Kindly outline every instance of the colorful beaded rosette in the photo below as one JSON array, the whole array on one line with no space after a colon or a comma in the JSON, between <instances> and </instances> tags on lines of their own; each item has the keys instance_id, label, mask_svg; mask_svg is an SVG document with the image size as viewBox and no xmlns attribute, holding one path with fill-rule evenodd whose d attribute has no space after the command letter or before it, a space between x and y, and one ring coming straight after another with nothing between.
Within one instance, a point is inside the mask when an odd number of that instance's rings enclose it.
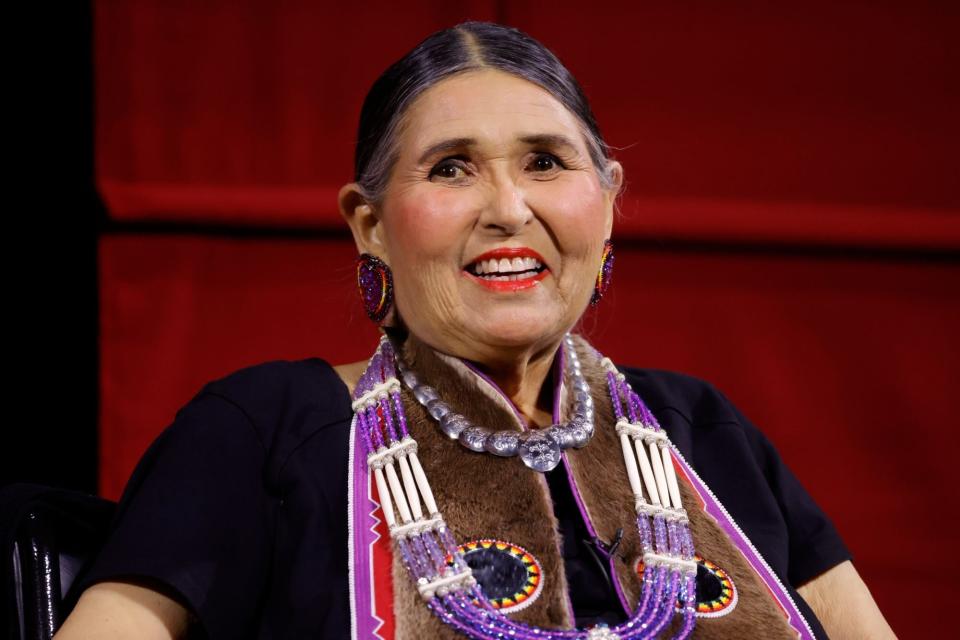
<instances>
[{"instance_id":1,"label":"colorful beaded rosette","mask_svg":"<svg viewBox=\"0 0 960 640\"><path fill-rule=\"evenodd\" d=\"M373 321L379 323L385 318L390 309L393 299L393 286L392 273L388 265L378 258L370 254L363 254L357 259L356 270L358 288L368 317Z\"/></svg>"},{"instance_id":2,"label":"colorful beaded rosette","mask_svg":"<svg viewBox=\"0 0 960 640\"><path fill-rule=\"evenodd\" d=\"M611 282L614 260L613 245L609 239L605 241L601 259L601 265L590 301L591 306L596 306L605 294Z\"/></svg>"},{"instance_id":3,"label":"colorful beaded rosette","mask_svg":"<svg viewBox=\"0 0 960 640\"><path fill-rule=\"evenodd\" d=\"M725 616L732 612L736 606L739 598L737 588L729 574L715 563L702 557L698 554L693 557L698 566L696 604L696 613L699 618L713 618ZM641 579L645 570L642 558L638 558L635 569ZM678 601L676 605L678 609L682 608L683 603Z\"/></svg>"},{"instance_id":4,"label":"colorful beaded rosette","mask_svg":"<svg viewBox=\"0 0 960 640\"><path fill-rule=\"evenodd\" d=\"M486 598L494 608L502 612L514 613L531 605L539 596L542 589L542 568L538 560L524 548L506 541L491 539L481 539L460 544L458 549L480 585ZM447 563L452 567L453 557L447 556Z\"/></svg>"},{"instance_id":5,"label":"colorful beaded rosette","mask_svg":"<svg viewBox=\"0 0 960 640\"><path fill-rule=\"evenodd\" d=\"M611 361L602 357L629 484L635 499L636 521L643 553L642 587L637 607L629 619L619 625L567 630L543 629L512 620L488 599L437 507L430 485L418 458L416 441L410 435L401 397L401 383L397 376L397 354L385 336L356 387L353 405L358 433L365 449L368 466L375 482L383 515L406 570L431 612L442 622L466 637L477 640L510 639L543 639L634 640L654 638L666 630L677 615L681 619L672 638L688 638L696 623L696 562L688 519L682 505L672 457L672 446L658 422ZM563 347L573 354L574 344L568 335Z\"/></svg>"}]
</instances>

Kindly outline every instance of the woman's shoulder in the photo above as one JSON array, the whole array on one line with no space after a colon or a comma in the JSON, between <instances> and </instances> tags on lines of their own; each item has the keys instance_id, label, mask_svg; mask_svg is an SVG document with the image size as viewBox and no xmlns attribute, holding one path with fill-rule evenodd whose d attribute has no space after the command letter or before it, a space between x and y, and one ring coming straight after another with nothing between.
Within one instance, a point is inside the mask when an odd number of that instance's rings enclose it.
<instances>
[{"instance_id":1,"label":"woman's shoulder","mask_svg":"<svg viewBox=\"0 0 960 640\"><path fill-rule=\"evenodd\" d=\"M211 396L239 410L253 427L264 446L269 450L279 446L287 448L308 437L314 432L334 424L349 424L352 414L349 392L342 379L327 361L317 356L294 360L276 359L242 367L204 384L190 402L181 411L195 403L209 400Z\"/></svg>"},{"instance_id":2,"label":"woman's shoulder","mask_svg":"<svg viewBox=\"0 0 960 640\"><path fill-rule=\"evenodd\" d=\"M242 367L207 382L198 392L219 394L232 399L274 404L278 398L285 397L289 400L300 400L316 402L335 402L340 396L349 395L340 376L329 362L319 357L310 357L301 359L276 359Z\"/></svg>"}]
</instances>

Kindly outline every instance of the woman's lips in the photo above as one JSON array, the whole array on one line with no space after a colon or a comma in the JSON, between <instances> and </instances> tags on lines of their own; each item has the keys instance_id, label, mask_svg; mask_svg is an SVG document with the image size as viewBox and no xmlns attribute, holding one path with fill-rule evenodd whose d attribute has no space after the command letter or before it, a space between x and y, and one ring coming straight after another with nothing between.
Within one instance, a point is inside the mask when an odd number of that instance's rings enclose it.
<instances>
[{"instance_id":1,"label":"woman's lips","mask_svg":"<svg viewBox=\"0 0 960 640\"><path fill-rule=\"evenodd\" d=\"M496 259L503 259L501 258L511 259L516 257L523 258L533 258L545 265L545 261L539 253L528 247L503 247L488 251L474 258L468 265L469 266L483 260Z\"/></svg>"},{"instance_id":2,"label":"woman's lips","mask_svg":"<svg viewBox=\"0 0 960 640\"><path fill-rule=\"evenodd\" d=\"M477 276L465 270L463 271L464 275L480 285L490 290L500 292L513 292L531 288L538 285L550 272L546 269L526 277L517 277L517 279L498 280Z\"/></svg>"},{"instance_id":3,"label":"woman's lips","mask_svg":"<svg viewBox=\"0 0 960 640\"><path fill-rule=\"evenodd\" d=\"M549 271L541 255L528 247L505 247L488 251L476 257L463 269L463 273L489 290L501 292L513 292L534 287L548 275Z\"/></svg>"}]
</instances>

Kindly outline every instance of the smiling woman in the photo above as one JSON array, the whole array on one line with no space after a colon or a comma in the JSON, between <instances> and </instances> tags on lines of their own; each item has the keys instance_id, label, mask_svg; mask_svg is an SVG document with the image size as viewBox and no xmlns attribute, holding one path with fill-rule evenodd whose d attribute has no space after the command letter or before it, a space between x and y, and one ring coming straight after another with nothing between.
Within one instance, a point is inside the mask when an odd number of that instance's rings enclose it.
<instances>
[{"instance_id":1,"label":"smiling woman","mask_svg":"<svg viewBox=\"0 0 960 640\"><path fill-rule=\"evenodd\" d=\"M319 359L258 364L206 385L148 451L124 493L113 535L82 584L89 585L60 637L169 637L195 633L209 637L638 639L702 637L814 638L891 636L836 531L762 434L711 384L681 374L617 366L571 332L589 303L599 302L611 274L614 207L623 180L575 79L544 46L517 30L489 23L467 23L434 34L387 70L372 87L361 112L354 181L341 188L338 202L359 249L358 283L369 314L385 332L370 361L332 366Z\"/></svg>"},{"instance_id":2,"label":"smiling woman","mask_svg":"<svg viewBox=\"0 0 960 640\"><path fill-rule=\"evenodd\" d=\"M609 159L603 169L614 178L610 188L604 188L591 157L581 121L546 90L522 78L493 68L456 74L422 93L408 108L398 128L394 163L379 204L368 200L360 183L349 184L341 192L342 208L361 252L379 256L391 267L396 288L396 308L405 328L438 351L483 363L507 359L513 361L515 371L500 381L524 411L535 411L536 399L560 338L574 325L588 304L603 248L612 228L614 202L620 183L620 165ZM525 257L537 262L528 266L512 260ZM527 375L532 362L541 375Z\"/></svg>"}]
</instances>

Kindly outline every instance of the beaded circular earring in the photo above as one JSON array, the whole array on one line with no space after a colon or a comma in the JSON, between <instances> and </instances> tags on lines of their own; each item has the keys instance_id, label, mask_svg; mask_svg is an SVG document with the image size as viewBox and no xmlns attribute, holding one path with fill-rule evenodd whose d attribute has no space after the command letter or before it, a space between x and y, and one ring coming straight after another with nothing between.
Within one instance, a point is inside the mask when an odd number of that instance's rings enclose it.
<instances>
[{"instance_id":1,"label":"beaded circular earring","mask_svg":"<svg viewBox=\"0 0 960 640\"><path fill-rule=\"evenodd\" d=\"M358 286L365 310L372 321L379 323L383 321L393 304L393 284L392 273L388 265L379 258L370 254L364 253L358 257L356 270Z\"/></svg>"},{"instance_id":2,"label":"beaded circular earring","mask_svg":"<svg viewBox=\"0 0 960 640\"><path fill-rule=\"evenodd\" d=\"M597 276L592 296L590 302L591 306L596 306L603 296L609 286L613 268L614 258L613 246L611 240L607 239L604 244L601 261L601 266Z\"/></svg>"}]
</instances>

